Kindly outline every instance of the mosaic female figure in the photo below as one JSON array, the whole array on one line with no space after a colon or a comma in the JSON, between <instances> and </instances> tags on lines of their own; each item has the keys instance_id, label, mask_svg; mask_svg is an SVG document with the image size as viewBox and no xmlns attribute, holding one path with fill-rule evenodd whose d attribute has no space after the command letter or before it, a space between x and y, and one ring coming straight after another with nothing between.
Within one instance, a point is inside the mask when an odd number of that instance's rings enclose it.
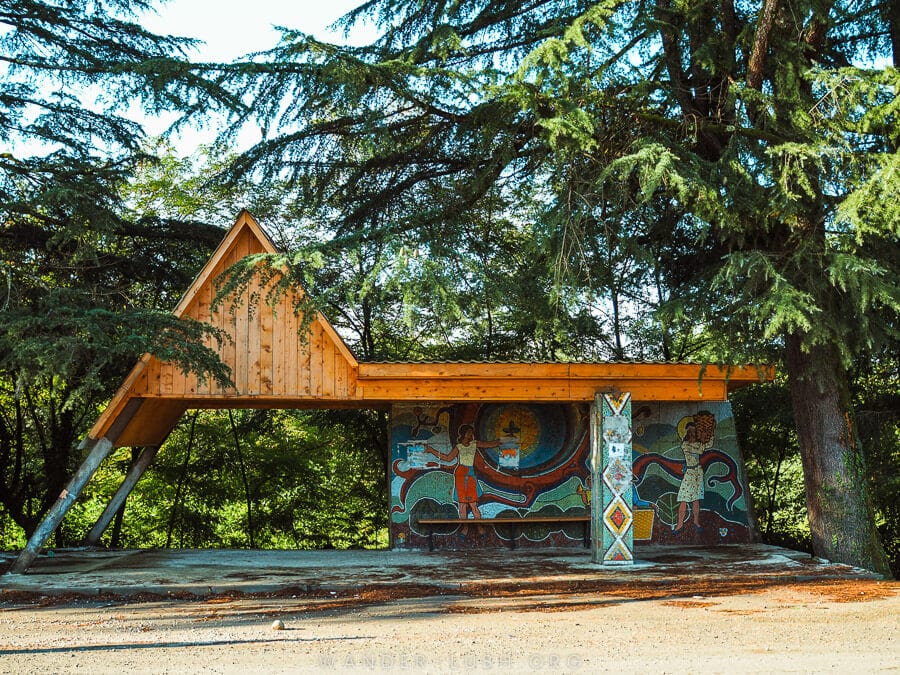
<instances>
[{"instance_id":1,"label":"mosaic female figure","mask_svg":"<svg viewBox=\"0 0 900 675\"><path fill-rule=\"evenodd\" d=\"M687 519L688 504L690 504L693 523L698 531L702 531L700 520L700 501L704 495L704 476L701 461L702 454L712 447L715 425L715 419L710 412L701 411L685 425L681 448L685 461L685 470L676 499L679 504L677 521L673 528L676 533L682 530Z\"/></svg>"},{"instance_id":2,"label":"mosaic female figure","mask_svg":"<svg viewBox=\"0 0 900 675\"><path fill-rule=\"evenodd\" d=\"M426 450L437 456L440 460L450 462L456 459L457 463L454 473L455 498L459 506L460 518L467 518L470 511L474 518L480 518L481 514L478 508L477 502L482 493L475 470L475 458L479 448L490 448L499 446L499 441L479 441L475 439L474 427L469 424L459 426L457 443L453 447L449 453L441 453L427 445Z\"/></svg>"}]
</instances>

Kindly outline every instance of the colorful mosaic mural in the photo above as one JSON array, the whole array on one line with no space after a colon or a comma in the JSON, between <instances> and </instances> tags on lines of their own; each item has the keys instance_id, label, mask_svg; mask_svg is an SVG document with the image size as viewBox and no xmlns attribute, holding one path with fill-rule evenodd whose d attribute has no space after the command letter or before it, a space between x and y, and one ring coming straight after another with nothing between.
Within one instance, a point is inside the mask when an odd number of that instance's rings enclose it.
<instances>
[{"instance_id":1,"label":"colorful mosaic mural","mask_svg":"<svg viewBox=\"0 0 900 675\"><path fill-rule=\"evenodd\" d=\"M746 483L730 403L680 404L657 403L634 406L632 414L633 432L633 471L635 479L635 507L651 508L656 516L651 539L656 543L680 542L687 543L744 543L750 540Z\"/></svg>"},{"instance_id":2,"label":"colorful mosaic mural","mask_svg":"<svg viewBox=\"0 0 900 675\"><path fill-rule=\"evenodd\" d=\"M587 404L472 403L395 406L392 412L391 499L391 535L394 548L459 548L510 546L584 546L586 516L590 516L591 486L589 466L589 408ZM632 520L626 527L638 550L642 543L735 543L749 541L745 482L729 404L632 403ZM524 519L521 523L423 523L418 521L463 519Z\"/></svg>"}]
</instances>

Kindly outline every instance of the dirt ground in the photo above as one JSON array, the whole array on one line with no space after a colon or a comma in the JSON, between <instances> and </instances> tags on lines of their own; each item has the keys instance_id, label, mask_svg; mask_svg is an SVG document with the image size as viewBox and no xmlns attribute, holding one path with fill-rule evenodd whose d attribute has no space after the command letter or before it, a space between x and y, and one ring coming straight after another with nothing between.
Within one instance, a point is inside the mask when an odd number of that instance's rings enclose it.
<instances>
[{"instance_id":1,"label":"dirt ground","mask_svg":"<svg viewBox=\"0 0 900 675\"><path fill-rule=\"evenodd\" d=\"M465 584L455 591L428 585L362 586L355 589L249 595L231 594L187 598L9 595L0 603L0 673L323 672L608 672L627 673L736 672L900 672L900 582L871 579L791 579L752 574L730 582L681 574L654 581ZM272 627L280 619L283 630Z\"/></svg>"}]
</instances>

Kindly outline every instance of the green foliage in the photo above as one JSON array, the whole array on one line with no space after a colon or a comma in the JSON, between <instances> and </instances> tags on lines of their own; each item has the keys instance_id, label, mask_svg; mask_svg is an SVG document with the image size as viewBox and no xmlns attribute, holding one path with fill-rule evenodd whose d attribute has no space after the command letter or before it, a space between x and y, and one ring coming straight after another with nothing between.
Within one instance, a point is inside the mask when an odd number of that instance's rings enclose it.
<instances>
[{"instance_id":1,"label":"green foliage","mask_svg":"<svg viewBox=\"0 0 900 675\"><path fill-rule=\"evenodd\" d=\"M882 352L860 361L854 379L853 394L856 406L856 430L861 445L865 452L865 470L870 486L877 527L895 578L900 578L900 384L900 359L894 354Z\"/></svg>"},{"instance_id":2,"label":"green foliage","mask_svg":"<svg viewBox=\"0 0 900 675\"><path fill-rule=\"evenodd\" d=\"M227 411L209 411L185 416L127 501L119 544L123 547L249 547L250 540L241 459L249 488L253 544L258 548L371 548L385 545L387 516L384 459L385 421L379 413L365 412L233 411L240 447L240 456L234 440ZM127 452L121 452L106 461L82 503L86 505L106 504L131 462ZM75 512L67 527L85 533L99 513L84 506L84 517Z\"/></svg>"},{"instance_id":3,"label":"green foliage","mask_svg":"<svg viewBox=\"0 0 900 675\"><path fill-rule=\"evenodd\" d=\"M737 391L731 396L737 432L744 458L760 533L764 542L812 552L807 514L803 476L789 392L783 378L773 383Z\"/></svg>"},{"instance_id":4,"label":"green foliage","mask_svg":"<svg viewBox=\"0 0 900 675\"><path fill-rule=\"evenodd\" d=\"M227 145L215 144L200 147L191 157L181 157L166 138L154 138L144 143L142 148L148 159L139 163L129 181L121 186L120 193L133 213L166 222L189 223L193 227L206 227L207 222L223 226L232 222L242 209L246 209L265 224L267 231L282 249L288 248L288 230L298 208L294 202L292 193L281 181L271 181L261 184L246 180L227 185L219 181L219 175L237 156ZM206 260L194 261L201 266Z\"/></svg>"},{"instance_id":5,"label":"green foliage","mask_svg":"<svg viewBox=\"0 0 900 675\"><path fill-rule=\"evenodd\" d=\"M29 534L65 485L78 459L74 447L136 357L148 350L184 368L227 382L228 372L201 340L218 334L205 325L178 321L160 308L170 309L192 277L192 262L205 260L221 230L130 212L120 190L137 169L153 160L141 150L142 129L123 115L124 108L138 103L147 112L173 111L185 115L222 106L233 109L237 100L197 72L182 56L191 41L149 34L132 21L135 12L148 9L145 2L51 3L0 1L0 138L5 150L0 156L0 300L0 497L4 513ZM64 529L57 539L68 541Z\"/></svg>"}]
</instances>

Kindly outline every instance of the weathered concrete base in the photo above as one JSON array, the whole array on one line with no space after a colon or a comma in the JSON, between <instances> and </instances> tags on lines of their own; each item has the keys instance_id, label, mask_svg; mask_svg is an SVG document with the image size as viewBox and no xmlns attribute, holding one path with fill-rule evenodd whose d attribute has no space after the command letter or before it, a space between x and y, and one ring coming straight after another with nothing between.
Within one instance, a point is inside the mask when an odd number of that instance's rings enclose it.
<instances>
[{"instance_id":1,"label":"weathered concrete base","mask_svg":"<svg viewBox=\"0 0 900 675\"><path fill-rule=\"evenodd\" d=\"M205 596L229 593L265 593L280 594L359 590L364 587L433 587L435 593L452 594L469 584L507 584L511 583L554 584L573 582L633 583L638 581L672 583L675 592L678 578L720 580L733 586L737 582L776 584L816 578L879 578L874 573L813 558L807 554L777 547L758 544L707 547L650 545L636 548L634 565L613 568L594 565L587 550L567 549L520 550L490 550L459 552L192 550L134 550L120 551L69 549L40 554L26 575L0 575L0 601L26 593L38 596L110 594L123 597L152 594L163 596ZM0 568L5 568L16 556L0 553Z\"/></svg>"}]
</instances>

